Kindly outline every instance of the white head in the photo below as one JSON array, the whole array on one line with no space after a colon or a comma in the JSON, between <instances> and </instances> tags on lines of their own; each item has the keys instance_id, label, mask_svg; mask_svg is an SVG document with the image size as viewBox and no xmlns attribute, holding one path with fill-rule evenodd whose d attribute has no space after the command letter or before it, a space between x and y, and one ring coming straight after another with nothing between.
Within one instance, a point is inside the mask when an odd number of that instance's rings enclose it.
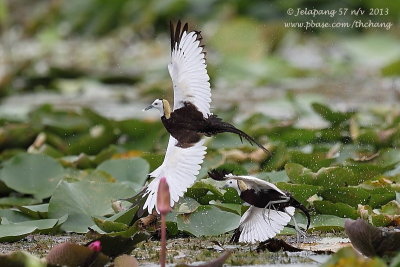
<instances>
[{"instance_id":1,"label":"white head","mask_svg":"<svg viewBox=\"0 0 400 267\"><path fill-rule=\"evenodd\" d=\"M160 115L161 117L164 116L168 119L169 119L171 112L170 106L167 100L163 99L155 99L152 104L144 109L144 111L154 108L160 111Z\"/></svg>"},{"instance_id":2,"label":"white head","mask_svg":"<svg viewBox=\"0 0 400 267\"><path fill-rule=\"evenodd\" d=\"M226 179L226 183L224 187L224 188L228 187L233 188L237 191L240 196L240 194L241 192L239 188L238 181L239 180L232 179L228 179L227 181Z\"/></svg>"}]
</instances>

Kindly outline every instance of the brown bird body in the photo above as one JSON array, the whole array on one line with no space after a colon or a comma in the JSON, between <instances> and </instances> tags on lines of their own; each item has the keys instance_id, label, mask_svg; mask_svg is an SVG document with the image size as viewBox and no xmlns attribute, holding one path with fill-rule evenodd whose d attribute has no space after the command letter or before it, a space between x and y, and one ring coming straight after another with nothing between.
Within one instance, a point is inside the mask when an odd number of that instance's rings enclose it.
<instances>
[{"instance_id":1,"label":"brown bird body","mask_svg":"<svg viewBox=\"0 0 400 267\"><path fill-rule=\"evenodd\" d=\"M171 109L166 106L170 104L166 100L162 100L163 104L164 115L161 118L163 124L166 129L178 142L177 146L184 147L189 147L198 142L202 136L212 136L220 133L227 132L238 134L241 139L243 138L247 140L252 144L255 143L266 152L270 152L260 144L253 138L235 127L212 114L205 118L201 112L190 102L184 102L184 106L175 110L172 112L165 112Z\"/></svg>"}]
</instances>

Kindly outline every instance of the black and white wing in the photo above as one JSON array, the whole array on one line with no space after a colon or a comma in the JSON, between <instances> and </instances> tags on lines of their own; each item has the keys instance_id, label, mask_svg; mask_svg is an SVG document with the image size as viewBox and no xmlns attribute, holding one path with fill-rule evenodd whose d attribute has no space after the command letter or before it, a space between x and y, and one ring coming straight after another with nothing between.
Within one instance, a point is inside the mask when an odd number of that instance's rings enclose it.
<instances>
[{"instance_id":1,"label":"black and white wing","mask_svg":"<svg viewBox=\"0 0 400 267\"><path fill-rule=\"evenodd\" d=\"M260 241L264 241L274 237L283 230L283 229L290 221L295 211L295 207L289 207L285 208L285 212L272 209L258 208L254 206L250 206L250 207L243 215L240 221L239 228L235 232L234 236L232 237L232 241L236 242L253 243Z\"/></svg>"},{"instance_id":2,"label":"black and white wing","mask_svg":"<svg viewBox=\"0 0 400 267\"><path fill-rule=\"evenodd\" d=\"M148 210L150 215L155 207L158 213L158 210L156 206L157 200L157 195L159 183L162 177L166 177L170 192L170 206L172 207L195 181L206 153L206 148L204 145L204 139L200 141L191 147L187 148L176 147L177 140L171 136L170 137L163 163L155 170L151 173L149 175L155 179L148 185L144 195L148 197L143 208Z\"/></svg>"},{"instance_id":3,"label":"black and white wing","mask_svg":"<svg viewBox=\"0 0 400 267\"><path fill-rule=\"evenodd\" d=\"M201 44L201 37L200 32L194 31L188 32L188 26L187 22L182 28L181 22L179 20L174 30L172 23L170 24L171 38L171 61L168 65L168 69L173 82L174 98L174 110L183 107L185 102L190 102L195 105L200 112L202 112L204 117L207 117L210 112L211 92L209 80L210 79L207 73L205 57L205 53Z\"/></svg>"},{"instance_id":4,"label":"black and white wing","mask_svg":"<svg viewBox=\"0 0 400 267\"><path fill-rule=\"evenodd\" d=\"M275 185L274 184L255 177L249 176L241 176L231 175L227 175L227 179L231 179L240 180L244 181L250 188L259 188L262 190L274 190L285 196L287 195Z\"/></svg>"}]
</instances>

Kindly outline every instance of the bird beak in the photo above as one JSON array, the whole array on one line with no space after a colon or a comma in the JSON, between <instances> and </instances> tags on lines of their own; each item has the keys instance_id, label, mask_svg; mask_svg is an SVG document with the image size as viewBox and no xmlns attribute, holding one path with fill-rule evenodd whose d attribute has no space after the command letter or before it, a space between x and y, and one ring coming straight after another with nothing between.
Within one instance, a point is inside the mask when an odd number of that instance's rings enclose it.
<instances>
[{"instance_id":1,"label":"bird beak","mask_svg":"<svg viewBox=\"0 0 400 267\"><path fill-rule=\"evenodd\" d=\"M226 184L221 187L224 189L226 189L230 187Z\"/></svg>"},{"instance_id":2,"label":"bird beak","mask_svg":"<svg viewBox=\"0 0 400 267\"><path fill-rule=\"evenodd\" d=\"M151 105L143 109L143 111L146 111L153 108L153 105Z\"/></svg>"}]
</instances>

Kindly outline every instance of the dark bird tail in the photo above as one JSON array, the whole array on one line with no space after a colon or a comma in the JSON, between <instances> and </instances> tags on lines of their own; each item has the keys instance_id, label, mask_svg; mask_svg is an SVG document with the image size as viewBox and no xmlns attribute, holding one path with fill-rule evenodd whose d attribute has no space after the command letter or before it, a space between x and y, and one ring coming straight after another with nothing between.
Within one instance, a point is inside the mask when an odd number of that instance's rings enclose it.
<instances>
[{"instance_id":1,"label":"dark bird tail","mask_svg":"<svg viewBox=\"0 0 400 267\"><path fill-rule=\"evenodd\" d=\"M233 133L239 135L239 136L242 142L242 138L246 139L251 145L255 144L268 154L271 152L253 138L244 132L238 129L234 126L228 123L223 121L215 115L210 115L206 120L207 122L207 126L204 132L205 135L210 136L220 133L227 132Z\"/></svg>"},{"instance_id":2,"label":"dark bird tail","mask_svg":"<svg viewBox=\"0 0 400 267\"><path fill-rule=\"evenodd\" d=\"M306 230L310 229L309 228L311 219L310 216L308 209L302 204L295 199L289 194L288 193L286 194L290 196L290 199L289 204L294 207L302 211L307 218L307 226Z\"/></svg>"}]
</instances>

